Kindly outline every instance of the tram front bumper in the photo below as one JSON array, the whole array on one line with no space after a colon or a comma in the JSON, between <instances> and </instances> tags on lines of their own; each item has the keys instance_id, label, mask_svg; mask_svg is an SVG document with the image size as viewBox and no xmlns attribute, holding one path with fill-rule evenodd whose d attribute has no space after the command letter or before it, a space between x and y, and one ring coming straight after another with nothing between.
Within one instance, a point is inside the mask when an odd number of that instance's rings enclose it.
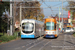
<instances>
[{"instance_id":1,"label":"tram front bumper","mask_svg":"<svg viewBox=\"0 0 75 50\"><path fill-rule=\"evenodd\" d=\"M49 38L53 38L58 36L56 35L44 35L44 37Z\"/></svg>"},{"instance_id":2,"label":"tram front bumper","mask_svg":"<svg viewBox=\"0 0 75 50\"><path fill-rule=\"evenodd\" d=\"M47 35L44 37L50 38L54 38L56 36L52 35Z\"/></svg>"},{"instance_id":3,"label":"tram front bumper","mask_svg":"<svg viewBox=\"0 0 75 50\"><path fill-rule=\"evenodd\" d=\"M35 36L33 35L21 35L21 38L35 38Z\"/></svg>"}]
</instances>

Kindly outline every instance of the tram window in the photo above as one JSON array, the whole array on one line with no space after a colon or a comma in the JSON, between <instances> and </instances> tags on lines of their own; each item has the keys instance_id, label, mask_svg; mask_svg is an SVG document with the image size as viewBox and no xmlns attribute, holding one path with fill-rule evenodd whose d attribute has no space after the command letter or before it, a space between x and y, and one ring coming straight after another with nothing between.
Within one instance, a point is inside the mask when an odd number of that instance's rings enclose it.
<instances>
[{"instance_id":1,"label":"tram window","mask_svg":"<svg viewBox=\"0 0 75 50\"><path fill-rule=\"evenodd\" d=\"M24 23L23 25L22 23L22 28L24 33L29 33L33 32L34 28L34 24L32 23Z\"/></svg>"},{"instance_id":2,"label":"tram window","mask_svg":"<svg viewBox=\"0 0 75 50\"><path fill-rule=\"evenodd\" d=\"M71 27L67 27L67 29L71 29Z\"/></svg>"},{"instance_id":3,"label":"tram window","mask_svg":"<svg viewBox=\"0 0 75 50\"><path fill-rule=\"evenodd\" d=\"M55 30L56 28L56 23L55 25Z\"/></svg>"},{"instance_id":4,"label":"tram window","mask_svg":"<svg viewBox=\"0 0 75 50\"><path fill-rule=\"evenodd\" d=\"M22 23L22 25L25 25L27 23Z\"/></svg>"},{"instance_id":5,"label":"tram window","mask_svg":"<svg viewBox=\"0 0 75 50\"><path fill-rule=\"evenodd\" d=\"M22 30L23 29L26 27L22 26Z\"/></svg>"},{"instance_id":6,"label":"tram window","mask_svg":"<svg viewBox=\"0 0 75 50\"><path fill-rule=\"evenodd\" d=\"M47 22L46 25L46 30L54 30L54 22Z\"/></svg>"},{"instance_id":7,"label":"tram window","mask_svg":"<svg viewBox=\"0 0 75 50\"><path fill-rule=\"evenodd\" d=\"M44 24L44 31L46 28L46 24Z\"/></svg>"}]
</instances>

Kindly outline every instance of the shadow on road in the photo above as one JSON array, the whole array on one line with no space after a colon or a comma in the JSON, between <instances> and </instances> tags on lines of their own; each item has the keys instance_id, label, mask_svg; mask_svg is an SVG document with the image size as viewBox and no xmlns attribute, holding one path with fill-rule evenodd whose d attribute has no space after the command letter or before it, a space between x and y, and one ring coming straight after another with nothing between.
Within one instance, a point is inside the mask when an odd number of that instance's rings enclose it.
<instances>
[{"instance_id":1,"label":"shadow on road","mask_svg":"<svg viewBox=\"0 0 75 50\"><path fill-rule=\"evenodd\" d=\"M38 39L36 38L21 38L21 40L25 40L30 39L28 40Z\"/></svg>"},{"instance_id":2,"label":"shadow on road","mask_svg":"<svg viewBox=\"0 0 75 50\"><path fill-rule=\"evenodd\" d=\"M41 38L39 37L35 38L22 38L20 39L24 40L27 39L25 40L30 39L31 40Z\"/></svg>"},{"instance_id":3,"label":"shadow on road","mask_svg":"<svg viewBox=\"0 0 75 50\"><path fill-rule=\"evenodd\" d=\"M57 37L53 38L49 38L43 37L45 39L57 39Z\"/></svg>"},{"instance_id":4,"label":"shadow on road","mask_svg":"<svg viewBox=\"0 0 75 50\"><path fill-rule=\"evenodd\" d=\"M69 41L66 41L66 42L71 44L74 45L75 45L75 44Z\"/></svg>"}]
</instances>

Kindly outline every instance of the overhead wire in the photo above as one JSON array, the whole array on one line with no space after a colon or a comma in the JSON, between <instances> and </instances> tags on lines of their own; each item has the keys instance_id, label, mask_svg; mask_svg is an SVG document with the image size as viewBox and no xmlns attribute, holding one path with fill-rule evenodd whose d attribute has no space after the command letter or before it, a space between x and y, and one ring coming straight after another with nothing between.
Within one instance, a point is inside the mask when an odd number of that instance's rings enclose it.
<instances>
[{"instance_id":1,"label":"overhead wire","mask_svg":"<svg viewBox=\"0 0 75 50\"><path fill-rule=\"evenodd\" d=\"M61 4L63 3L61 3L57 4L53 6L49 6L44 2L45 5L50 8L53 14L54 14L52 8L53 7L57 6ZM62 2L64 3L66 2Z\"/></svg>"},{"instance_id":2,"label":"overhead wire","mask_svg":"<svg viewBox=\"0 0 75 50\"><path fill-rule=\"evenodd\" d=\"M44 2L45 5L51 9L51 10L53 14L53 11L51 7L52 6L49 6Z\"/></svg>"},{"instance_id":3,"label":"overhead wire","mask_svg":"<svg viewBox=\"0 0 75 50\"><path fill-rule=\"evenodd\" d=\"M59 5L63 3L59 3L60 4L53 5L52 7L58 6ZM62 2L64 3L66 2Z\"/></svg>"}]
</instances>

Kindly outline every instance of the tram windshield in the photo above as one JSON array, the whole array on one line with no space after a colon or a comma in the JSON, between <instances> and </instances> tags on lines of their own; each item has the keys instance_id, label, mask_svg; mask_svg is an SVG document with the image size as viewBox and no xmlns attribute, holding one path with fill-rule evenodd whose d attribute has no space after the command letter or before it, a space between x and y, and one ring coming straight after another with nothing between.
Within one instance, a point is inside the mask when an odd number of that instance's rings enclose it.
<instances>
[{"instance_id":1,"label":"tram windshield","mask_svg":"<svg viewBox=\"0 0 75 50\"><path fill-rule=\"evenodd\" d=\"M70 27L65 28L68 30L69 30L72 28Z\"/></svg>"},{"instance_id":2,"label":"tram windshield","mask_svg":"<svg viewBox=\"0 0 75 50\"><path fill-rule=\"evenodd\" d=\"M34 28L34 24L32 23L23 23L22 26L22 31L25 33L32 33Z\"/></svg>"},{"instance_id":3,"label":"tram windshield","mask_svg":"<svg viewBox=\"0 0 75 50\"><path fill-rule=\"evenodd\" d=\"M46 30L54 30L54 22L47 22L46 25Z\"/></svg>"}]
</instances>

